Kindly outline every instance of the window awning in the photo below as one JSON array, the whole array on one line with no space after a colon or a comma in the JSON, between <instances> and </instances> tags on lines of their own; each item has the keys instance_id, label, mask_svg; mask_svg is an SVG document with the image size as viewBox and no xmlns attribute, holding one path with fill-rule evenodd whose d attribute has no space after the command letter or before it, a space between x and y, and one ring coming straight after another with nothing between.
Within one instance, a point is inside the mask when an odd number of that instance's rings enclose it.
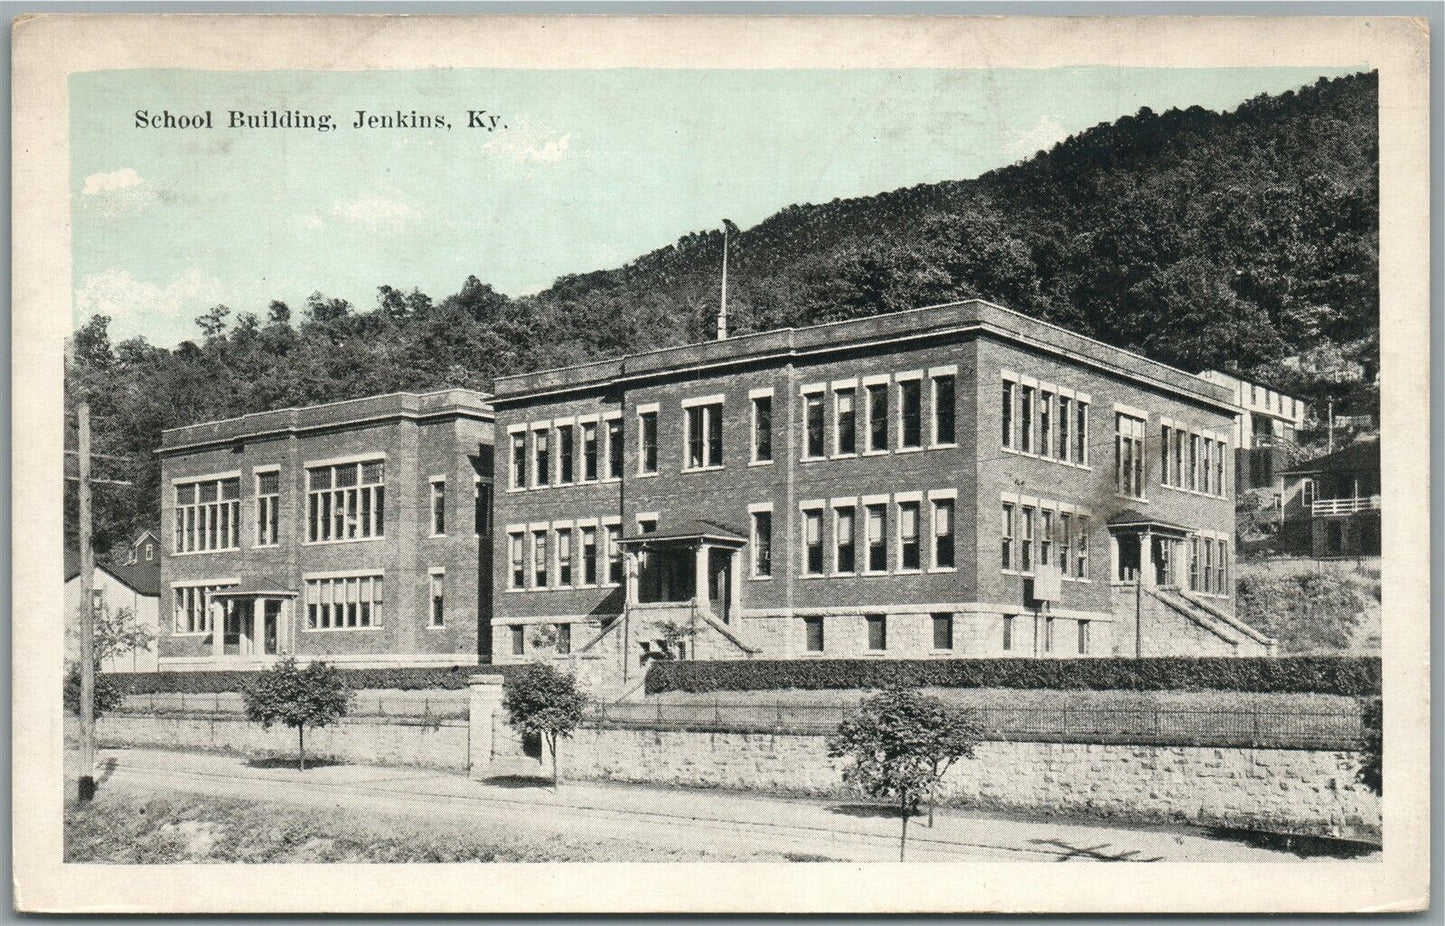
<instances>
[{"instance_id":1,"label":"window awning","mask_svg":"<svg viewBox=\"0 0 1445 926\"><path fill-rule=\"evenodd\" d=\"M701 544L728 547L741 547L747 543L746 535L730 527L706 520L689 520L655 531L622 538L620 543L625 546L695 546Z\"/></svg>"},{"instance_id":2,"label":"window awning","mask_svg":"<svg viewBox=\"0 0 1445 926\"><path fill-rule=\"evenodd\" d=\"M1183 536L1195 533L1193 529L1144 514L1133 509L1125 509L1110 517L1106 523L1110 530L1129 532L1147 532Z\"/></svg>"}]
</instances>

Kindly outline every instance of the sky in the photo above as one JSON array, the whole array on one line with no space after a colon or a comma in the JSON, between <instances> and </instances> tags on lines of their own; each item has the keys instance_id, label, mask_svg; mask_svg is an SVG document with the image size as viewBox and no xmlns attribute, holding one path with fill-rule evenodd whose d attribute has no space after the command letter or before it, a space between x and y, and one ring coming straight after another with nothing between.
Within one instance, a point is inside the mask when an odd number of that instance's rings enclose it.
<instances>
[{"instance_id":1,"label":"sky","mask_svg":"<svg viewBox=\"0 0 1445 926\"><path fill-rule=\"evenodd\" d=\"M922 183L967 179L1027 157L1082 129L1148 108L1231 109L1259 93L1276 93L1356 70L1293 68L1215 69L1064 68L1040 70L443 70L343 73L150 70L77 74L71 78L72 244L76 325L98 313L110 315L113 342L140 334L162 347L199 336L193 319L217 303L263 316L273 298L299 312L312 291L345 298L362 310L374 307L378 285L420 289L440 301L472 275L513 296L540 291L560 275L610 268L728 219L746 229L788 205L867 195ZM272 110L331 114L335 130L228 127L231 109L254 115ZM351 128L358 112L441 114L451 129ZM150 116L212 113L211 130L137 127L138 109ZM467 127L469 109L498 117L494 131Z\"/></svg>"}]
</instances>

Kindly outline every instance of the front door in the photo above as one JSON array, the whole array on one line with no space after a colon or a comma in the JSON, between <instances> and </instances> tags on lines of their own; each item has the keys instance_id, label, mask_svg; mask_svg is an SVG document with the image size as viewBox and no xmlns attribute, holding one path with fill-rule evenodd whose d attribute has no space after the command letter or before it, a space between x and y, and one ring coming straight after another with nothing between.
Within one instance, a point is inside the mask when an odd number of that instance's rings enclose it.
<instances>
[{"instance_id":1,"label":"front door","mask_svg":"<svg viewBox=\"0 0 1445 926\"><path fill-rule=\"evenodd\" d=\"M709 551L708 568L708 598L709 610L722 621L728 622L730 618L731 592L731 575L733 555L731 551L713 549Z\"/></svg>"},{"instance_id":2,"label":"front door","mask_svg":"<svg viewBox=\"0 0 1445 926\"><path fill-rule=\"evenodd\" d=\"M263 654L268 655L276 655L279 651L279 632L282 602L275 599L268 599L264 603L262 639L263 645Z\"/></svg>"},{"instance_id":3,"label":"front door","mask_svg":"<svg viewBox=\"0 0 1445 926\"><path fill-rule=\"evenodd\" d=\"M223 604L223 625L224 629L223 644L223 654L232 656L243 655L245 651L246 637L243 630L243 613L249 610L250 602L237 599L226 599Z\"/></svg>"},{"instance_id":4,"label":"front door","mask_svg":"<svg viewBox=\"0 0 1445 926\"><path fill-rule=\"evenodd\" d=\"M1163 586L1172 584L1171 553L1172 541L1166 538L1154 537L1152 541L1152 553L1151 558L1156 585Z\"/></svg>"}]
</instances>

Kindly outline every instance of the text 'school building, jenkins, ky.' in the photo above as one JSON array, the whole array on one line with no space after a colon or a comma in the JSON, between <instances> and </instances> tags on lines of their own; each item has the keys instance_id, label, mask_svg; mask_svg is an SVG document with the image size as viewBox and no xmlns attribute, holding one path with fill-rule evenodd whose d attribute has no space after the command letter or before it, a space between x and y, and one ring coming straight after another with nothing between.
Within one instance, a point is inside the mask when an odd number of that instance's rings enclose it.
<instances>
[{"instance_id":1,"label":"text 'school building, jenkins, ky.'","mask_svg":"<svg viewBox=\"0 0 1445 926\"><path fill-rule=\"evenodd\" d=\"M971 301L825 325L761 333L497 380L493 400L498 438L492 654L496 663L553 658L600 677L634 681L648 658L928 657L933 656L1264 655L1273 642L1234 618L1230 569L1235 520L1231 444L1237 410L1228 390L1203 379L985 302Z\"/></svg>"},{"instance_id":2,"label":"text 'school building, jenkins, ky.'","mask_svg":"<svg viewBox=\"0 0 1445 926\"><path fill-rule=\"evenodd\" d=\"M348 666L473 665L489 656L490 528L493 416L484 394L454 388L422 395L403 393L253 415L165 431L161 441L164 548L159 669L238 668L268 663L288 654L318 656Z\"/></svg>"}]
</instances>

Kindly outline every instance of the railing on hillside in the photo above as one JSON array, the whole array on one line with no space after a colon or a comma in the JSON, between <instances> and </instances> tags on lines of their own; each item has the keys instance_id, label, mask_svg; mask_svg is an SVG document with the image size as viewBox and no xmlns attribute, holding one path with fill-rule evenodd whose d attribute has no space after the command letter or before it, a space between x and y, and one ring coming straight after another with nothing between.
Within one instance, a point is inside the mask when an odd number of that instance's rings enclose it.
<instances>
[{"instance_id":1,"label":"railing on hillside","mask_svg":"<svg viewBox=\"0 0 1445 926\"><path fill-rule=\"evenodd\" d=\"M1066 707L983 707L971 709L988 739L999 741L1043 741L1153 745L1248 746L1283 748L1354 749L1362 738L1359 713L1349 710L1334 711L1214 710L1138 707L1104 708ZM661 729L818 734L832 733L856 704L727 703L719 702L591 703L586 711L586 722L598 725Z\"/></svg>"},{"instance_id":2,"label":"railing on hillside","mask_svg":"<svg viewBox=\"0 0 1445 926\"><path fill-rule=\"evenodd\" d=\"M349 717L381 717L451 719L466 719L469 715L468 691L441 690L379 694L361 693L356 695L348 712ZM179 714L244 714L244 697L238 693L151 693L125 695L121 710L132 713Z\"/></svg>"},{"instance_id":3,"label":"railing on hillside","mask_svg":"<svg viewBox=\"0 0 1445 926\"><path fill-rule=\"evenodd\" d=\"M1371 496L1324 499L1317 498L1312 501L1311 511L1313 516L1349 515L1368 510L1377 510L1381 508L1381 496L1376 494Z\"/></svg>"}]
</instances>

